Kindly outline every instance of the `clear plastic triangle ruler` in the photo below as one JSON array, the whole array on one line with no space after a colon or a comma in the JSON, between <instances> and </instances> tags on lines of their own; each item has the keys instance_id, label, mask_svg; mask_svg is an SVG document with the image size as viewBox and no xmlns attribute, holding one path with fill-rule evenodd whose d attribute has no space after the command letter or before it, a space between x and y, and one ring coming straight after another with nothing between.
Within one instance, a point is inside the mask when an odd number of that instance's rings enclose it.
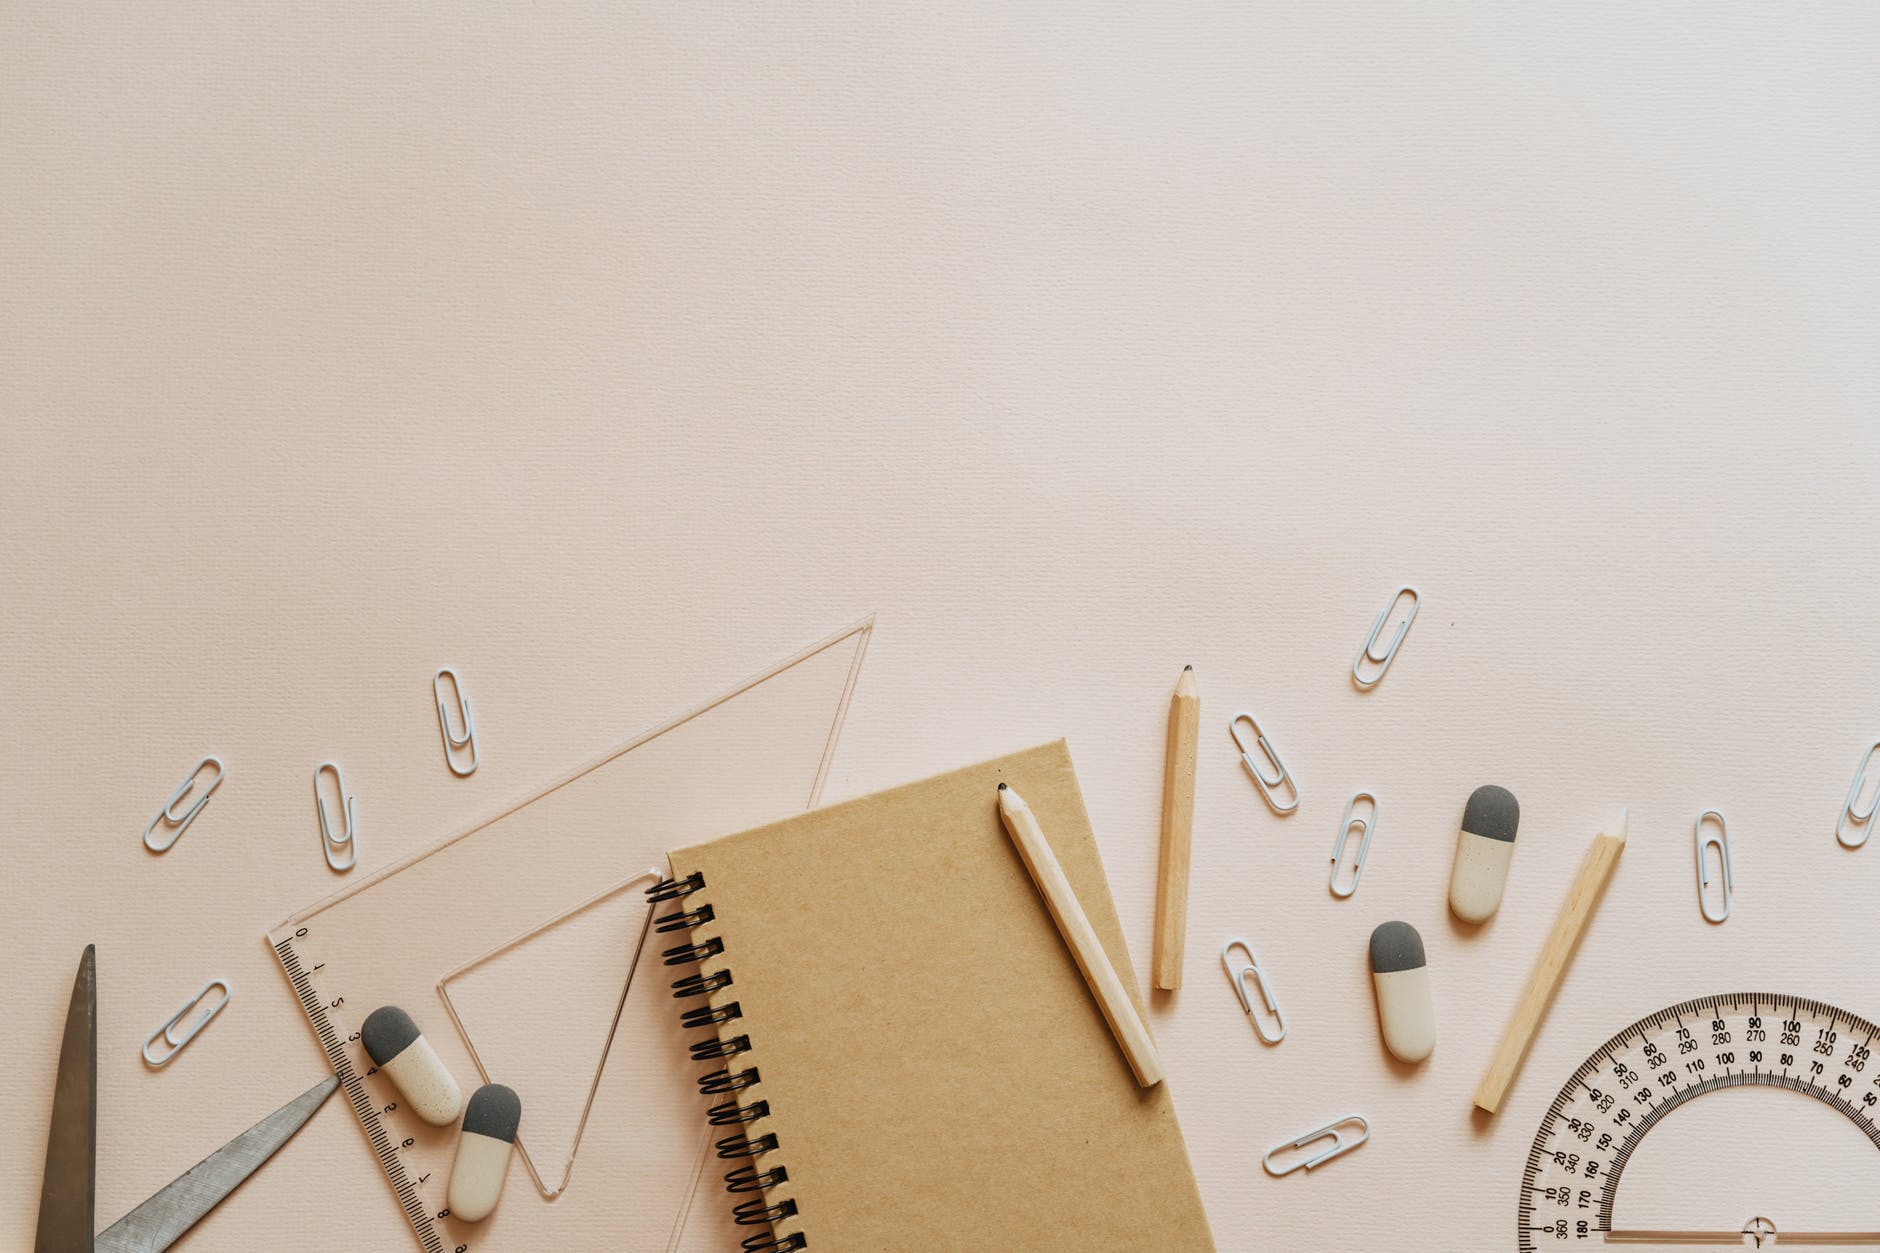
<instances>
[{"instance_id":1,"label":"clear plastic triangle ruler","mask_svg":"<svg viewBox=\"0 0 1880 1253\"><path fill-rule=\"evenodd\" d=\"M1517 1214L1518 1249L1835 1247L1880 1249L1880 1042L1874 1022L1820 1001L1772 993L1734 993L1686 1001L1640 1019L1604 1043L1569 1078L1543 1119L1525 1164Z\"/></svg>"},{"instance_id":2,"label":"clear plastic triangle ruler","mask_svg":"<svg viewBox=\"0 0 1880 1253\"><path fill-rule=\"evenodd\" d=\"M268 938L388 1184L425 1253L466 1253L476 1247L545 1249L583 1246L646 1249L723 1246L730 1232L720 1206L691 1206L707 1166L707 1124L656 947L645 943L649 916L643 890L664 869L668 850L802 811L819 797L872 629L871 619L827 639L607 755L492 819L286 919ZM367 1014L388 1003L409 1012L467 1093L483 1082L503 1082L518 1091L524 1111L509 1183L495 1214L475 1226L450 1217L444 1199L458 1132L422 1123L363 1052L358 1031Z\"/></svg>"}]
</instances>

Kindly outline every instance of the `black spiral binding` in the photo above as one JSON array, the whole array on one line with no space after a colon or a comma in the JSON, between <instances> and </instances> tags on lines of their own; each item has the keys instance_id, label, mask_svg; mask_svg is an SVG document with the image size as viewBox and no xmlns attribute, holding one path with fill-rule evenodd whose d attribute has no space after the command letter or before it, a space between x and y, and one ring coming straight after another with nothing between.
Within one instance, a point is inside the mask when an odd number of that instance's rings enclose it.
<instances>
[{"instance_id":1,"label":"black spiral binding","mask_svg":"<svg viewBox=\"0 0 1880 1253\"><path fill-rule=\"evenodd\" d=\"M740 1226L768 1228L741 1241L745 1253L794 1253L809 1246L803 1232L778 1233L775 1226L798 1215L794 1199L770 1203L762 1193L789 1180L786 1167L767 1161L761 1170L754 1160L725 1174L725 1189L734 1195L758 1194L733 1206L734 1221ZM727 1063L698 1079L702 1093L730 1098L712 1106L706 1115L711 1126L741 1128L769 1116L769 1102L759 1099L743 1102L740 1095L762 1082L758 1066L731 1067L729 1061L753 1050L748 1033L719 1037L715 1032L710 1038L689 1045L692 1060ZM755 1159L779 1148L775 1133L752 1134L742 1130L715 1141L719 1159ZM704 997L734 985L730 970L690 974L672 983L674 998ZM707 1003L681 1012L683 1028L714 1028L743 1018L741 1008L735 1000L716 1006ZM710 936L666 949L661 955L668 966L686 965L725 953L722 938ZM654 920L654 929L661 933L689 931L714 921L713 906L701 902ZM650 904L678 901L706 888L703 874L695 872L680 879L665 879L646 891Z\"/></svg>"}]
</instances>

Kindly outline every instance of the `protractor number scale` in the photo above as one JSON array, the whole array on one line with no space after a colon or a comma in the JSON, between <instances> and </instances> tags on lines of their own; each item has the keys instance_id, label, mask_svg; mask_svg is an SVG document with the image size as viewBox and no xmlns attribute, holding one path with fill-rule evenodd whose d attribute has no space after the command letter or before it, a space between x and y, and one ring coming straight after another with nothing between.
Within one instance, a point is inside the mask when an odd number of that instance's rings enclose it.
<instances>
[{"instance_id":1,"label":"protractor number scale","mask_svg":"<svg viewBox=\"0 0 1880 1253\"><path fill-rule=\"evenodd\" d=\"M1614 1230L1614 1208L1628 1163L1648 1134L1672 1111L1717 1090L1754 1086L1812 1097L1851 1121L1880 1154L1880 1034L1872 1022L1822 1002L1776 994L1742 993L1695 999L1664 1009L1625 1028L1587 1058L1555 1098L1539 1129L1525 1164L1517 1216L1518 1248L1528 1253L1544 1248L1688 1246L1741 1247L1880 1247L1880 1230L1804 1230L1805 1216L1785 1216L1782 1226L1760 1215L1721 1216L1715 1230Z\"/></svg>"},{"instance_id":2,"label":"protractor number scale","mask_svg":"<svg viewBox=\"0 0 1880 1253\"><path fill-rule=\"evenodd\" d=\"M460 1238L448 1238L440 1228L449 1213L427 1197L441 1195L450 1170L448 1141L440 1141L439 1131L403 1109L400 1095L364 1052L357 1025L374 1006L353 1007L343 996L320 983L324 965L309 947L309 927L290 925L270 938L276 954L382 1170L425 1253L469 1253L472 1245Z\"/></svg>"}]
</instances>

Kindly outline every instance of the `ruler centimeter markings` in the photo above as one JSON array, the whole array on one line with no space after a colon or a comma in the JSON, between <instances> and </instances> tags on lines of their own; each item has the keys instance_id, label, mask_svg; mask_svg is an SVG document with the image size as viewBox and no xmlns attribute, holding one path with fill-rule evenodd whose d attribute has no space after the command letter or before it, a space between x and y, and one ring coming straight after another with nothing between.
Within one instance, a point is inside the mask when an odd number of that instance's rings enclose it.
<instances>
[{"instance_id":1,"label":"ruler centimeter markings","mask_svg":"<svg viewBox=\"0 0 1880 1253\"><path fill-rule=\"evenodd\" d=\"M431 1176L429 1171L414 1180L402 1154L415 1143L412 1138L396 1139L386 1126L386 1115L392 1107L381 1108L366 1085L366 1078L347 1054L346 1044L357 1041L356 1033L348 1040L334 1025L328 1005L314 985L313 975L321 966L305 967L293 945L308 936L308 927L298 926L271 945L291 985L395 1195L425 1253L468 1253L470 1247L466 1242L447 1247L420 1187Z\"/></svg>"}]
</instances>

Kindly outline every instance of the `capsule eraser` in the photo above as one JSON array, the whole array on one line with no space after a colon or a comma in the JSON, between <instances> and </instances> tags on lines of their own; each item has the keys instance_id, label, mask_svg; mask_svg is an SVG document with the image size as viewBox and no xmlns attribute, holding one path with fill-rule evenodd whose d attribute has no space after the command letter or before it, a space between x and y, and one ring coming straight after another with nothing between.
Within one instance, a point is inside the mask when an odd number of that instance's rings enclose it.
<instances>
[{"instance_id":1,"label":"capsule eraser","mask_svg":"<svg viewBox=\"0 0 1880 1253\"><path fill-rule=\"evenodd\" d=\"M1420 1062L1431 1054L1435 1040L1434 1010L1423 943L1417 929L1400 920L1380 924L1372 933L1369 948L1380 1027L1385 1045L1395 1058L1408 1063Z\"/></svg>"},{"instance_id":2,"label":"capsule eraser","mask_svg":"<svg viewBox=\"0 0 1880 1253\"><path fill-rule=\"evenodd\" d=\"M445 1127L455 1122L464 1105L459 1085L407 1013L396 1006L384 1006L370 1013L361 1028L361 1042L373 1062L390 1078L409 1107L428 1123Z\"/></svg>"},{"instance_id":3,"label":"capsule eraser","mask_svg":"<svg viewBox=\"0 0 1880 1253\"><path fill-rule=\"evenodd\" d=\"M447 1192L447 1205L453 1217L469 1222L480 1222L493 1211L502 1192L521 1113L520 1101L515 1091L501 1084L487 1084L474 1091L467 1104Z\"/></svg>"},{"instance_id":4,"label":"capsule eraser","mask_svg":"<svg viewBox=\"0 0 1880 1253\"><path fill-rule=\"evenodd\" d=\"M1478 787L1469 797L1458 836L1449 891L1450 910L1462 921L1479 924L1494 915L1500 904L1514 848L1519 818L1519 805L1511 791L1493 784Z\"/></svg>"}]
</instances>

